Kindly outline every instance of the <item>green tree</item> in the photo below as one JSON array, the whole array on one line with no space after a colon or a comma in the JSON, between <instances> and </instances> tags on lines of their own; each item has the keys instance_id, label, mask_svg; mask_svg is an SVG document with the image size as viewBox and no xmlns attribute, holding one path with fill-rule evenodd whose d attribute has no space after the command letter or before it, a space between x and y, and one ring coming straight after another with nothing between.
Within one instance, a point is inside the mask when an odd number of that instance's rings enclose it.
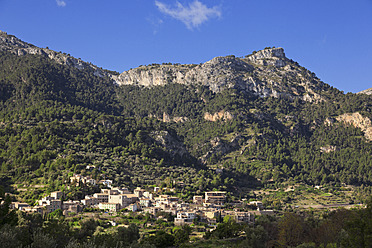
<instances>
[{"instance_id":1,"label":"green tree","mask_svg":"<svg viewBox=\"0 0 372 248\"><path fill-rule=\"evenodd\" d=\"M266 244L268 240L268 235L266 231L263 226L257 225L259 226L253 227L248 226L243 230L245 230L246 238L240 243L239 247L250 248L263 248L267 247Z\"/></svg>"},{"instance_id":2,"label":"green tree","mask_svg":"<svg viewBox=\"0 0 372 248\"><path fill-rule=\"evenodd\" d=\"M220 223L217 225L216 229L211 232L210 234L206 234L206 237L215 237L219 239L230 238L238 236L243 227L243 226L237 223L236 222L236 221L230 218L228 218L226 222Z\"/></svg>"},{"instance_id":3,"label":"green tree","mask_svg":"<svg viewBox=\"0 0 372 248\"><path fill-rule=\"evenodd\" d=\"M150 236L146 238L141 242L145 243L149 243L154 245L158 248L165 248L173 246L175 244L175 240L174 236L170 234L165 232L166 231L160 230L162 231L158 231L155 235Z\"/></svg>"},{"instance_id":4,"label":"green tree","mask_svg":"<svg viewBox=\"0 0 372 248\"><path fill-rule=\"evenodd\" d=\"M278 242L282 245L288 247L294 247L304 242L306 237L305 232L305 224L302 218L298 215L294 213L285 213L281 220L280 220L278 224L279 232Z\"/></svg>"},{"instance_id":5,"label":"green tree","mask_svg":"<svg viewBox=\"0 0 372 248\"><path fill-rule=\"evenodd\" d=\"M188 225L183 225L181 228L176 230L174 234L174 242L177 246L188 241L189 241L189 235L191 234L192 230L190 226Z\"/></svg>"},{"instance_id":6,"label":"green tree","mask_svg":"<svg viewBox=\"0 0 372 248\"><path fill-rule=\"evenodd\" d=\"M4 225L5 224L13 224L13 226L16 222L17 221L15 212L14 210L10 210L11 199L9 194L5 194L5 193L2 186L0 186L0 227Z\"/></svg>"}]
</instances>

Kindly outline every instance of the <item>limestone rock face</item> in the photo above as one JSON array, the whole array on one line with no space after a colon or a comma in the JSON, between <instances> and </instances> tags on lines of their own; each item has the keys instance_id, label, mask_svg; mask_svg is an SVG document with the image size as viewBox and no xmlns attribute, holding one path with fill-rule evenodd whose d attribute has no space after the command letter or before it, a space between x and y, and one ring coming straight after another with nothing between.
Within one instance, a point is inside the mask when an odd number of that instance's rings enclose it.
<instances>
[{"instance_id":1,"label":"limestone rock face","mask_svg":"<svg viewBox=\"0 0 372 248\"><path fill-rule=\"evenodd\" d=\"M337 147L336 146L328 145L326 146L320 147L320 151L324 153L328 153L333 152L337 150Z\"/></svg>"},{"instance_id":2,"label":"limestone rock face","mask_svg":"<svg viewBox=\"0 0 372 248\"><path fill-rule=\"evenodd\" d=\"M372 88L368 88L370 89L367 89L363 91L356 93L359 94L363 94L372 95Z\"/></svg>"},{"instance_id":3,"label":"limestone rock face","mask_svg":"<svg viewBox=\"0 0 372 248\"><path fill-rule=\"evenodd\" d=\"M284 67L286 64L286 59L285 55L284 50L283 48L268 48L270 49L265 49L257 52L249 56L247 56L247 59L252 62L255 63L263 65L270 65L278 67Z\"/></svg>"},{"instance_id":4,"label":"limestone rock face","mask_svg":"<svg viewBox=\"0 0 372 248\"><path fill-rule=\"evenodd\" d=\"M338 122L343 122L347 124L352 125L357 128L359 128L364 132L366 139L371 140L372 140L372 124L371 120L367 117L364 118L360 113L356 112L357 113L348 113L341 115L336 118Z\"/></svg>"},{"instance_id":5,"label":"limestone rock face","mask_svg":"<svg viewBox=\"0 0 372 248\"><path fill-rule=\"evenodd\" d=\"M49 58L55 61L60 64L72 66L80 70L87 68L93 71L94 76L102 77L106 76L114 80L116 79L116 76L111 74L96 66L73 57L69 55L51 50L48 48L40 48L28 43L22 41L14 36L6 34L6 32L0 31L0 51L7 51L17 55L22 56L28 54L41 55Z\"/></svg>"},{"instance_id":6,"label":"limestone rock face","mask_svg":"<svg viewBox=\"0 0 372 248\"><path fill-rule=\"evenodd\" d=\"M158 119L164 122L176 122L176 123L180 122L182 123L188 121L188 118L186 117L172 117L168 115L168 114L164 112L163 114L163 118L161 120L160 118Z\"/></svg>"},{"instance_id":7,"label":"limestone rock face","mask_svg":"<svg viewBox=\"0 0 372 248\"><path fill-rule=\"evenodd\" d=\"M272 96L277 97L299 98L306 101L317 102L324 100L319 93L329 86L319 80L315 75L299 65L295 62L286 58L283 48L267 48L263 50L247 56L243 58L239 58L232 55L223 57L216 57L202 64L197 65L163 64L154 64L147 66L143 66L121 73L115 81L121 85L139 85L150 87L173 83L189 85L204 85L214 92L220 92L229 88L233 88L249 92L264 97Z\"/></svg>"},{"instance_id":8,"label":"limestone rock face","mask_svg":"<svg viewBox=\"0 0 372 248\"><path fill-rule=\"evenodd\" d=\"M324 125L328 126L332 126L335 122L337 120L333 119L335 118L329 117L325 119L324 124Z\"/></svg>"},{"instance_id":9,"label":"limestone rock face","mask_svg":"<svg viewBox=\"0 0 372 248\"><path fill-rule=\"evenodd\" d=\"M170 83L186 84L207 85L213 92L218 92L226 87L230 88L234 86L234 82L243 82L242 75L246 72L252 71L253 67L244 61L233 56L226 57L217 57L201 65L160 65L142 66L122 73L118 78L117 83L124 85L141 85L149 87L163 85Z\"/></svg>"},{"instance_id":10,"label":"limestone rock face","mask_svg":"<svg viewBox=\"0 0 372 248\"><path fill-rule=\"evenodd\" d=\"M230 112L222 110L222 111L217 112L213 114L213 115L207 112L204 115L204 119L209 121L213 121L214 122L222 119L223 120L225 121L233 119L233 115Z\"/></svg>"}]
</instances>

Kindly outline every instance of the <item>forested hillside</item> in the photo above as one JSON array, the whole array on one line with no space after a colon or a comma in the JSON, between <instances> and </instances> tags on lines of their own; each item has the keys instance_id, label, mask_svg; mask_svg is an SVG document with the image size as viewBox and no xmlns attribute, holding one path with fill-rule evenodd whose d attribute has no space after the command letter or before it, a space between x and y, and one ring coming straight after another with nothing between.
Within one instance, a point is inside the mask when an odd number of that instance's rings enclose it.
<instances>
[{"instance_id":1,"label":"forested hillside","mask_svg":"<svg viewBox=\"0 0 372 248\"><path fill-rule=\"evenodd\" d=\"M249 197L253 188L277 188L282 185L295 184L336 186L349 185L362 187L363 192L370 192L372 184L372 144L367 135L368 125L364 128L348 124L337 117L346 113L359 113L362 117L371 119L372 96L364 94L346 94L321 82L315 75L292 61L286 60L290 73L298 72L303 81L299 87L294 80L299 76L283 77L274 90L292 88L292 93L263 96L246 88L225 86L216 91L207 84L181 84L171 80L163 85L147 87L139 85L117 85L111 77L95 75L89 68L82 69L56 61L42 55L27 54L20 56L4 50L0 55L0 147L1 185L10 191L23 185L46 185L49 190L61 189L68 177L74 173L90 175L96 179L112 179L116 185L134 186L153 185L172 186L173 180L182 181L185 185L183 197L190 198L194 193L212 189L229 190L232 197ZM37 189L21 193L25 199L37 199L42 190ZM273 64L268 63L260 65L252 63L257 70L277 70ZM71 200L82 192L71 190ZM87 165L96 165L92 172L85 169ZM314 98L304 97L309 92L308 86ZM140 69L149 71L154 65ZM251 63L249 58L243 63Z\"/></svg>"}]
</instances>

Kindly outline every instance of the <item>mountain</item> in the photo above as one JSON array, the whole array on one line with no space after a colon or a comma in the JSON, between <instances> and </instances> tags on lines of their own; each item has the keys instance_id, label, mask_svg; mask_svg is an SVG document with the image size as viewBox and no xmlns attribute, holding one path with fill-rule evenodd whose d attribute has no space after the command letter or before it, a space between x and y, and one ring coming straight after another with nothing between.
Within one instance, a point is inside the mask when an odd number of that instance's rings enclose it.
<instances>
[{"instance_id":1,"label":"mountain","mask_svg":"<svg viewBox=\"0 0 372 248\"><path fill-rule=\"evenodd\" d=\"M108 77L120 85L133 85L154 86L163 85L169 83L191 84L193 85L198 84L207 86L214 92L218 92L226 88L234 88L252 92L261 96L270 96L277 97L281 96L298 97L308 101L317 100L321 99L317 92L327 89L329 86L320 81L313 73L300 66L292 60L286 58L283 48L269 48L253 53L242 58L238 58L234 56L217 57L203 64L197 65L191 65L153 64L149 66L143 66L123 72L117 77L118 73L101 69L96 66L61 52L56 52L47 48L40 48L19 39L0 30L0 36L1 42L0 51L7 51L20 56L27 54L35 54L44 56L53 60L60 64L74 67L80 69L90 69L93 74L100 77Z\"/></svg>"},{"instance_id":2,"label":"mountain","mask_svg":"<svg viewBox=\"0 0 372 248\"><path fill-rule=\"evenodd\" d=\"M170 83L176 83L190 85L201 85L206 86L214 92L219 92L225 89L233 88L252 93L256 95L266 97L271 96L276 98L281 97L297 98L308 101L318 101L322 99L320 95L322 91L327 90L329 86L320 81L314 74L302 67L292 60L285 58L284 48L266 48L266 49L256 52L243 58L239 58L234 56L217 57L203 64L197 65L161 64L153 64L149 66L143 66L121 73L116 82L121 85L142 85L147 87L164 85Z\"/></svg>"},{"instance_id":3,"label":"mountain","mask_svg":"<svg viewBox=\"0 0 372 248\"><path fill-rule=\"evenodd\" d=\"M69 55L34 46L5 33L0 32L0 169L1 184L9 189L17 185L43 185L32 190L22 191L21 196L26 199L36 199L42 191L60 189L73 173L89 175L97 179L112 179L114 184L132 187L148 185L172 186L178 181L184 185L183 197L189 198L206 190L229 190L232 197L255 198L253 189L287 187L295 185L322 185L339 188L346 184L358 188L360 193L349 197L353 200L363 200L372 189L371 124L372 96L365 94L346 94L323 82L311 72L285 56L283 48L267 48L240 58L234 56L218 57L200 65L186 65L165 63L138 67L120 74L100 68ZM71 190L71 197L81 194L77 188ZM95 165L95 170L87 170L87 165Z\"/></svg>"}]
</instances>

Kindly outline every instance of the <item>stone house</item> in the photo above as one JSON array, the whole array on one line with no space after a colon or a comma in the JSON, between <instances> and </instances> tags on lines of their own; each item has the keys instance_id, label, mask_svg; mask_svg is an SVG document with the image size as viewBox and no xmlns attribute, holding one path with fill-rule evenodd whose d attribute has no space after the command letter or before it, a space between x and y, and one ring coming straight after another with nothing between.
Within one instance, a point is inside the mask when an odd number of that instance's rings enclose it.
<instances>
[{"instance_id":1,"label":"stone house","mask_svg":"<svg viewBox=\"0 0 372 248\"><path fill-rule=\"evenodd\" d=\"M193 223L193 221L196 217L196 216L195 212L179 212L178 211L177 216L174 220L174 224L178 226L187 224L189 225Z\"/></svg>"},{"instance_id":2,"label":"stone house","mask_svg":"<svg viewBox=\"0 0 372 248\"><path fill-rule=\"evenodd\" d=\"M136 203L131 204L126 208L130 211L135 212L141 209L140 205L136 202Z\"/></svg>"},{"instance_id":3,"label":"stone house","mask_svg":"<svg viewBox=\"0 0 372 248\"><path fill-rule=\"evenodd\" d=\"M127 195L121 194L117 195L109 195L108 202L109 203L116 203L120 205L120 209L124 208L128 206L132 203L132 198L128 198Z\"/></svg>"},{"instance_id":4,"label":"stone house","mask_svg":"<svg viewBox=\"0 0 372 248\"><path fill-rule=\"evenodd\" d=\"M203 203L203 196L193 196L193 203L198 205L202 205Z\"/></svg>"},{"instance_id":5,"label":"stone house","mask_svg":"<svg viewBox=\"0 0 372 248\"><path fill-rule=\"evenodd\" d=\"M146 198L142 198L141 197L140 202L141 207L150 207L152 204L150 199Z\"/></svg>"},{"instance_id":6,"label":"stone house","mask_svg":"<svg viewBox=\"0 0 372 248\"><path fill-rule=\"evenodd\" d=\"M109 212L116 212L120 210L120 204L116 203L112 203L102 202L100 203L99 204L99 209L111 211Z\"/></svg>"},{"instance_id":7,"label":"stone house","mask_svg":"<svg viewBox=\"0 0 372 248\"><path fill-rule=\"evenodd\" d=\"M91 207L97 205L99 203L97 198L90 196L85 196L85 199L81 200L81 202L84 206L89 207Z\"/></svg>"},{"instance_id":8,"label":"stone house","mask_svg":"<svg viewBox=\"0 0 372 248\"><path fill-rule=\"evenodd\" d=\"M226 199L226 192L224 191L213 191L209 192L205 192L205 203L213 204L218 205L223 205L225 203Z\"/></svg>"},{"instance_id":9,"label":"stone house","mask_svg":"<svg viewBox=\"0 0 372 248\"><path fill-rule=\"evenodd\" d=\"M78 213L82 211L84 207L80 201L70 201L72 200L63 202L62 206L63 214L66 215L69 213Z\"/></svg>"},{"instance_id":10,"label":"stone house","mask_svg":"<svg viewBox=\"0 0 372 248\"><path fill-rule=\"evenodd\" d=\"M108 203L109 195L110 194L104 193L96 193L92 196L95 198L96 198L98 203Z\"/></svg>"}]
</instances>

